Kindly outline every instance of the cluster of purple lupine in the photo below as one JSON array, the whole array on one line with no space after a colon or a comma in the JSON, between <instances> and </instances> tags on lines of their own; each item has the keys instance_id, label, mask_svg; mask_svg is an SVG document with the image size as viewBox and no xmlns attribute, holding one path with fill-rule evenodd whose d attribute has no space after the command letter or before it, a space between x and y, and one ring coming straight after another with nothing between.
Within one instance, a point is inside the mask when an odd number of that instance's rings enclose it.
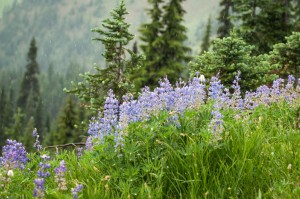
<instances>
[{"instance_id":1,"label":"cluster of purple lupine","mask_svg":"<svg viewBox=\"0 0 300 199\"><path fill-rule=\"evenodd\" d=\"M8 194L6 189L7 185L11 182L11 180L14 175L14 169L18 169L19 168L23 170L25 168L27 161L28 163L27 153L23 145L14 140L8 140L6 141L7 145L3 146L2 149L2 157L0 157L0 196L1 198Z\"/></svg>"},{"instance_id":2,"label":"cluster of purple lupine","mask_svg":"<svg viewBox=\"0 0 300 199\"><path fill-rule=\"evenodd\" d=\"M208 101L214 101L211 124L210 123L211 131L217 136L222 131L223 117L219 110L229 108L237 110L251 110L261 104L267 105L273 102L277 102L281 100L285 100L290 103L300 98L300 78L296 84L294 76L289 76L286 85L283 79L279 79L273 82L273 87L263 86L259 87L255 92L246 92L244 98L242 98L239 84L240 78L240 73L239 71L232 85L233 92L231 94L229 89L224 87L221 82L217 77L212 77L209 85L206 85L204 76L197 74L197 76L187 82L179 81L173 87L166 78L159 82L159 86L152 91L147 87L144 88L138 98L134 99L132 95L128 94L123 97L123 102L120 106L111 89L108 93L108 96L105 102L104 112L99 114L98 118L92 118L88 131L89 137L86 144L87 149L91 149L92 145L95 144L100 144L104 142L106 136L113 136L115 140L115 147L117 148L122 146L127 133L126 130L129 124L133 122L148 120L151 116L155 116L161 111L168 111L172 116L173 122L179 114L183 114L186 110L197 109ZM92 139L96 140L93 144Z\"/></svg>"},{"instance_id":3,"label":"cluster of purple lupine","mask_svg":"<svg viewBox=\"0 0 300 199\"><path fill-rule=\"evenodd\" d=\"M69 189L67 188L67 184L64 174L65 176L65 172L67 171L66 167L65 162L63 159L60 163L60 166L54 169L55 175L55 182L57 183L59 191L60 190L65 190Z\"/></svg>"},{"instance_id":4,"label":"cluster of purple lupine","mask_svg":"<svg viewBox=\"0 0 300 199\"><path fill-rule=\"evenodd\" d=\"M39 198L45 198L45 179L50 176L50 172L48 171L51 167L51 165L47 162L50 160L50 156L49 156L45 154L40 156L42 160L39 165L39 169L37 173L38 179L37 177L34 181L35 186L33 196ZM58 187L58 190L68 190L66 178L65 180L65 172L67 171L66 164L64 160L62 160L59 166L54 169L55 175L54 177ZM37 129L34 129L33 134L32 134L35 139L36 137L36 140L34 144L34 147L40 152L43 148L39 141L39 136L37 132ZM82 191L84 185L78 184L77 183L76 187L71 189L71 192L74 199L78 199L78 192ZM82 154L82 148L77 150L79 158Z\"/></svg>"},{"instance_id":5,"label":"cluster of purple lupine","mask_svg":"<svg viewBox=\"0 0 300 199\"><path fill-rule=\"evenodd\" d=\"M24 169L26 165L27 161L28 163L27 153L23 145L14 140L9 140L9 139L6 141L7 145L3 146L2 149L2 157L0 157L0 167L2 167L2 166L6 168L13 169L17 168Z\"/></svg>"},{"instance_id":6,"label":"cluster of purple lupine","mask_svg":"<svg viewBox=\"0 0 300 199\"><path fill-rule=\"evenodd\" d=\"M50 164L47 162L50 160L50 156L49 156L45 154L40 156L42 160L39 165L40 167L37 173L38 177L34 181L35 186L33 196L39 198L45 198L45 186L44 188L45 183L45 179L50 176L50 172L47 170L51 168Z\"/></svg>"}]
</instances>

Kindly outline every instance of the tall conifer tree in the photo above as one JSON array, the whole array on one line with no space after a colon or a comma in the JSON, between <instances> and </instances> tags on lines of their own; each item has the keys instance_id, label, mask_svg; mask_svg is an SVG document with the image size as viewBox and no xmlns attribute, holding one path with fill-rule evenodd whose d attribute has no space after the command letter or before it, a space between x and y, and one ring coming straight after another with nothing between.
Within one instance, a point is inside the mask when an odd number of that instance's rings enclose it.
<instances>
[{"instance_id":1,"label":"tall conifer tree","mask_svg":"<svg viewBox=\"0 0 300 199\"><path fill-rule=\"evenodd\" d=\"M293 1L294 7L294 25L295 23L294 29L295 31L300 32L300 2L299 0L295 0Z\"/></svg>"},{"instance_id":2,"label":"tall conifer tree","mask_svg":"<svg viewBox=\"0 0 300 199\"><path fill-rule=\"evenodd\" d=\"M187 28L182 24L185 11L182 6L182 2L185 0L170 0L170 2L163 6L165 12L162 18L162 22L165 27L162 33L161 40L162 44L161 51L163 55L162 66L163 68L157 73L158 77L162 77L167 75L169 80L173 82L177 81L180 76L182 75L186 68L185 65L191 58L186 54L190 52L190 48L183 43L187 40L186 31L187 33Z\"/></svg>"},{"instance_id":3,"label":"tall conifer tree","mask_svg":"<svg viewBox=\"0 0 300 199\"><path fill-rule=\"evenodd\" d=\"M38 78L39 72L39 66L36 60L37 56L37 50L35 38L34 37L31 41L29 51L27 55L27 59L29 63L26 65L26 69L21 85L20 92L18 100L18 107L22 108L24 111L26 108L27 103L28 105L28 100L31 93L32 95L32 100L36 102L33 108L37 108L37 103L39 99L40 95Z\"/></svg>"},{"instance_id":4,"label":"tall conifer tree","mask_svg":"<svg viewBox=\"0 0 300 199\"><path fill-rule=\"evenodd\" d=\"M140 46L145 55L145 60L142 69L141 73L144 77L143 83L151 87L157 84L159 77L157 73L162 67L163 54L162 49L163 42L161 38L162 31L164 27L162 23L162 14L161 5L164 0L148 0L152 7L151 9L147 10L148 14L150 17L150 22L146 23L141 26L140 31L142 35L140 39L145 43Z\"/></svg>"},{"instance_id":5,"label":"tall conifer tree","mask_svg":"<svg viewBox=\"0 0 300 199\"><path fill-rule=\"evenodd\" d=\"M285 36L291 34L291 20L292 4L292 0L259 0L247 0L249 1L241 0L233 0L235 16L236 16L237 20L241 22L241 32L244 39L249 43L257 47L256 52L259 53L264 53L269 52L274 44L284 41Z\"/></svg>"},{"instance_id":6,"label":"tall conifer tree","mask_svg":"<svg viewBox=\"0 0 300 199\"><path fill-rule=\"evenodd\" d=\"M230 15L233 9L233 4L232 0L223 0L220 2L220 6L224 8L220 11L220 14L218 18L219 23L219 27L217 31L218 37L221 38L226 37L230 35L230 32L233 26L232 21L231 23Z\"/></svg>"},{"instance_id":7,"label":"tall conifer tree","mask_svg":"<svg viewBox=\"0 0 300 199\"><path fill-rule=\"evenodd\" d=\"M52 138L54 142L54 144L64 144L70 142L75 142L80 141L79 134L78 130L76 128L76 124L78 124L78 114L76 109L76 105L70 95L66 100L65 106L63 107L59 117L58 120L58 127L57 132L54 133L54 138Z\"/></svg>"},{"instance_id":8,"label":"tall conifer tree","mask_svg":"<svg viewBox=\"0 0 300 199\"><path fill-rule=\"evenodd\" d=\"M140 65L141 57L137 55L125 46L135 37L128 30L130 25L125 22L125 17L128 13L123 0L118 7L111 12L111 18L104 20L102 24L103 28L96 28L91 31L98 33L99 37L93 39L99 41L105 46L105 52L102 54L107 64L106 68L102 69L99 67L95 68L98 72L95 74L85 74L84 77L86 83L80 83L77 85L73 85L74 89L66 91L76 95L85 102L87 107L96 110L101 109L103 103L106 95L109 89L113 89L119 102L122 100L122 96L133 89L133 85L130 79L131 75L136 68ZM127 53L132 57L129 59L125 58Z\"/></svg>"},{"instance_id":9,"label":"tall conifer tree","mask_svg":"<svg viewBox=\"0 0 300 199\"><path fill-rule=\"evenodd\" d=\"M201 48L201 55L204 52L209 50L210 44L211 28L211 17L209 17L206 28L204 36L202 41Z\"/></svg>"}]
</instances>

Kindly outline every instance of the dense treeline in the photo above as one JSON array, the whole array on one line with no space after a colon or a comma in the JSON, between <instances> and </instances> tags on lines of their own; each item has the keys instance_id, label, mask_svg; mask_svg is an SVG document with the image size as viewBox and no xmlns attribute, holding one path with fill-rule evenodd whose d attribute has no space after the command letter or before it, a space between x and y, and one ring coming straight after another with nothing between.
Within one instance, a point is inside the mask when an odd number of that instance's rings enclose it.
<instances>
[{"instance_id":1,"label":"dense treeline","mask_svg":"<svg viewBox=\"0 0 300 199\"><path fill-rule=\"evenodd\" d=\"M203 40L201 44L200 54L194 56L191 50L195 46L187 46L187 30L184 20L185 11L183 7L184 0L170 0L166 2L159 0L149 0L149 7L147 13L149 21L140 25L140 47L135 41L132 51L130 45L134 40L134 35L129 31L130 25L126 20L127 10L123 0L119 7L113 10L110 17L102 22L102 26L92 29L94 40L101 42L99 46L102 55L100 59L105 61L95 65L95 70L91 73L77 74L85 72L76 57L72 63L59 63L59 66L68 64L64 72L58 71L55 60L46 67L43 58L50 53L61 54L65 51L72 50L78 50L81 57L88 56L89 52L82 49L69 46L62 48L53 46L33 37L27 41L27 63L22 62L18 59L13 63L5 63L4 57L10 53L17 54L17 42L13 41L10 47L0 53L0 76L0 146L6 138L20 139L28 148L32 147L31 133L33 129L37 128L43 141L47 145L82 141L87 125L81 121L87 121L91 114L95 115L97 111L101 110L106 95L112 88L119 102L126 100L122 96L129 92L135 97L143 86L156 87L160 78L167 76L173 84L180 78L185 80L199 72L209 78L217 74L225 86L229 87L237 74L241 72L242 86L244 90L253 90L260 85L269 83L279 76L285 78L290 74L294 74L296 78L300 77L300 35L299 31L300 23L299 2L295 0L264 0L260 1L226 0L220 1L220 16L215 19L210 17L203 32ZM79 36L75 34L68 34L73 31L70 25L70 32L62 32L59 42L64 43L71 38ZM212 31L212 24L216 19L219 23L219 28L215 36ZM29 1L36 6L40 6L50 1ZM76 19L76 24L88 24L85 18ZM49 23L49 27L58 28L56 21L44 21ZM36 30L24 34L39 35L43 33ZM14 4L12 10L16 11L21 8L19 4ZM3 29L0 34L10 34L11 30ZM75 93L76 98L63 92L64 87L67 93ZM3 21L9 21L9 14L4 15ZM18 65L23 65L23 70L17 70ZM48 5L59 4L59 0ZM29 6L31 3L24 3L23 6ZM102 16L96 11L93 15ZM83 49L85 44L76 43L80 45ZM4 65L15 66L8 68ZM83 63L88 66L92 63ZM92 5L97 4L91 0ZM71 87L70 81L74 82Z\"/></svg>"}]
</instances>

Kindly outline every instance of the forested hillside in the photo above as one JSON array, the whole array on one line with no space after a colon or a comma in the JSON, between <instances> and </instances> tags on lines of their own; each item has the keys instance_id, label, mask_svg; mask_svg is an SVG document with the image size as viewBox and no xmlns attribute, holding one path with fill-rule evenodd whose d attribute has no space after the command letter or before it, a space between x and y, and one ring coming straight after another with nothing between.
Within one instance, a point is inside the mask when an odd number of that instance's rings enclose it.
<instances>
[{"instance_id":1,"label":"forested hillside","mask_svg":"<svg viewBox=\"0 0 300 199\"><path fill-rule=\"evenodd\" d=\"M300 106L300 0L262 0L258 1L232 0L207 1L193 0L120 0L116 1L94 0L14 0L4 11L0 23L0 144L1 148L0 163L0 198L98 198L281 198L300 198L299 178Z\"/></svg>"},{"instance_id":2,"label":"forested hillside","mask_svg":"<svg viewBox=\"0 0 300 199\"><path fill-rule=\"evenodd\" d=\"M27 0L25 1L14 1L11 6L5 9L0 24L0 49L0 68L7 67L13 67L22 68L30 39L34 36L38 42L39 50L38 61L42 70L48 69L49 64L53 64L54 68L59 70L65 72L71 63L75 63L81 65L88 69L92 68L94 63L103 63L100 53L103 47L90 40L95 35L89 30L99 25L104 18L108 16L109 11L115 6L117 1L97 0L80 0L76 1L70 0L57 0L53 1L43 0ZM199 51L198 47L204 30L205 24L209 14L214 14L218 6L218 0L211 1L201 0L201 4L196 0L191 0L183 3L187 12L185 19L188 30L189 40L187 41ZM127 7L130 14L126 18L131 25L130 31L136 35L135 40L139 40L138 31L140 25L148 19L144 10L148 7L147 0L127 0Z\"/></svg>"}]
</instances>

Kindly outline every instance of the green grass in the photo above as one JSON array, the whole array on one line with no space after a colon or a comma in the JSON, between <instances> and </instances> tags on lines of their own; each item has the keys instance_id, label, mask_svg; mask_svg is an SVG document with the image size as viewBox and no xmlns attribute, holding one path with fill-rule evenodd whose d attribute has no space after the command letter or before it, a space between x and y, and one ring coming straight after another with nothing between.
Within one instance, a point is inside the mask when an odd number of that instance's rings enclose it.
<instances>
[{"instance_id":1,"label":"green grass","mask_svg":"<svg viewBox=\"0 0 300 199\"><path fill-rule=\"evenodd\" d=\"M224 130L221 140L215 140L208 129L210 118L211 106L203 106L200 110L188 111L180 120L180 129L168 121L169 113L162 112L158 117L153 117L150 121L137 123L130 125L124 148L117 153L111 144L112 140L107 139L107 144L98 146L92 151L87 151L78 161L75 152L62 151L60 155L52 156L51 164L52 168L51 177L46 180L46 198L71 198L70 190L77 182L85 185L80 197L84 198L192 198L300 198L300 172L299 168L300 162L300 134L298 112L298 106L291 106L285 103L274 104L269 107L260 106L252 112L245 112L239 113L232 110L223 111L224 117ZM32 197L34 186L33 181L36 175L40 159L38 154L31 154L29 163L24 171L16 171L11 182L5 187L11 198ZM61 159L66 161L68 170L66 176L68 183L69 191L57 191L54 179L53 168L58 166Z\"/></svg>"}]
</instances>

